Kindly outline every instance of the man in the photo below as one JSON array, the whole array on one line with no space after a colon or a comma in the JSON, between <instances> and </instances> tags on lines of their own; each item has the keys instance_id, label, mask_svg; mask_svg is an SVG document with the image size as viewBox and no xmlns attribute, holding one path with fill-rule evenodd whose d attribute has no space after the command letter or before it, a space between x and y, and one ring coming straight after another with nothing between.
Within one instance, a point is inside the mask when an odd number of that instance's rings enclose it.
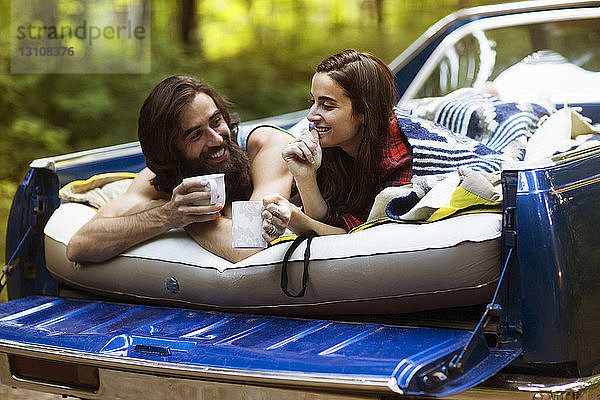
<instances>
[{"instance_id":1,"label":"man","mask_svg":"<svg viewBox=\"0 0 600 400\"><path fill-rule=\"evenodd\" d=\"M286 198L290 197L292 177L280 155L282 150L290 141L290 136L275 128L265 126L238 132L238 119L228 113L226 101L204 82L185 76L173 76L164 80L153 89L141 108L138 125L138 136L148 166L136 176L127 192L107 204L71 238L67 248L67 257L72 261L80 262L85 261L100 262L117 255L135 245L174 228L185 228L194 240L206 249L233 262L240 261L259 250L233 249L231 243L230 202L237 200L261 200L266 194L279 193ZM198 178L182 182L184 178L218 172L225 173L227 203L201 206L194 204L210 197L210 192L189 191L194 188L203 187L208 184ZM244 152L235 140L237 134Z\"/></svg>"}]
</instances>

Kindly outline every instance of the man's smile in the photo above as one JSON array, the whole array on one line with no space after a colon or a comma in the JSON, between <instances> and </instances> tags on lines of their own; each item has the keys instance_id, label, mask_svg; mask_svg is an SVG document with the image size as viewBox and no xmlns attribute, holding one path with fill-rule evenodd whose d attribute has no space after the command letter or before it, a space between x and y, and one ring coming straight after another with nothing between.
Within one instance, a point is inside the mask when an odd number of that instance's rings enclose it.
<instances>
[{"instance_id":1,"label":"man's smile","mask_svg":"<svg viewBox=\"0 0 600 400\"><path fill-rule=\"evenodd\" d=\"M221 147L220 149L216 151L209 154L208 153L207 159L211 161L219 162L222 161L227 158L228 154L228 150L224 147Z\"/></svg>"}]
</instances>

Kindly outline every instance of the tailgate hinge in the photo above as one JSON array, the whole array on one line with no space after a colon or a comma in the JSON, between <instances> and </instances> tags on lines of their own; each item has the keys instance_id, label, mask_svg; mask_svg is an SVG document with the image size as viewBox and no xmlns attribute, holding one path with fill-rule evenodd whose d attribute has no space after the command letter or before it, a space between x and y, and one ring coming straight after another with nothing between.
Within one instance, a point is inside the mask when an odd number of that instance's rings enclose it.
<instances>
[{"instance_id":1,"label":"tailgate hinge","mask_svg":"<svg viewBox=\"0 0 600 400\"><path fill-rule=\"evenodd\" d=\"M510 248L497 286L492 301L486 307L485 311L478 323L474 331L472 332L466 345L453 357L448 366L450 371L460 374L464 373L464 366L471 356L475 347L476 340L482 333L490 321L495 317L499 317L502 311L502 307L497 301L500 290L505 278L510 262L513 248Z\"/></svg>"}]
</instances>

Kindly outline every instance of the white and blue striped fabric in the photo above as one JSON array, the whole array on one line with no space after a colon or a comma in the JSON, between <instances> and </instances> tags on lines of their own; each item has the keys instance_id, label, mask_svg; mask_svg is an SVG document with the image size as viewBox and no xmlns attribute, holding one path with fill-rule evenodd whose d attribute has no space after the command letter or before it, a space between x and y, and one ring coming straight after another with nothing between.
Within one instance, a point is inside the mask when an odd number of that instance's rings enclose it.
<instances>
[{"instance_id":1,"label":"white and blue striped fabric","mask_svg":"<svg viewBox=\"0 0 600 400\"><path fill-rule=\"evenodd\" d=\"M421 177L455 172L458 166L466 166L476 171L489 172L499 172L503 161L518 161L524 158L527 139L533 134L541 117L555 111L537 104L505 102L491 95L470 91L462 91L442 98L426 99L411 104L409 108L394 109L401 130L406 136L413 149L413 176Z\"/></svg>"}]
</instances>

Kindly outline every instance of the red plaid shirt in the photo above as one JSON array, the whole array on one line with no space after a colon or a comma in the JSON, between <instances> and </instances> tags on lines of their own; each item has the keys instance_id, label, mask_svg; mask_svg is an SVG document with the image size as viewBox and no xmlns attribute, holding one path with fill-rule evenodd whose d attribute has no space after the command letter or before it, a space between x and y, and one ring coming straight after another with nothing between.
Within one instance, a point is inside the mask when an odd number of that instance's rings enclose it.
<instances>
[{"instance_id":1,"label":"red plaid shirt","mask_svg":"<svg viewBox=\"0 0 600 400\"><path fill-rule=\"evenodd\" d=\"M381 162L382 172L382 184L379 188L376 194L385 188L391 186L401 186L411 182L412 174L412 149L405 136L400 130L396 117L390 120L390 127L388 139L384 145ZM370 208L361 213L339 215L328 205L327 216L321 221L327 224L344 228L350 230L366 221Z\"/></svg>"}]
</instances>

